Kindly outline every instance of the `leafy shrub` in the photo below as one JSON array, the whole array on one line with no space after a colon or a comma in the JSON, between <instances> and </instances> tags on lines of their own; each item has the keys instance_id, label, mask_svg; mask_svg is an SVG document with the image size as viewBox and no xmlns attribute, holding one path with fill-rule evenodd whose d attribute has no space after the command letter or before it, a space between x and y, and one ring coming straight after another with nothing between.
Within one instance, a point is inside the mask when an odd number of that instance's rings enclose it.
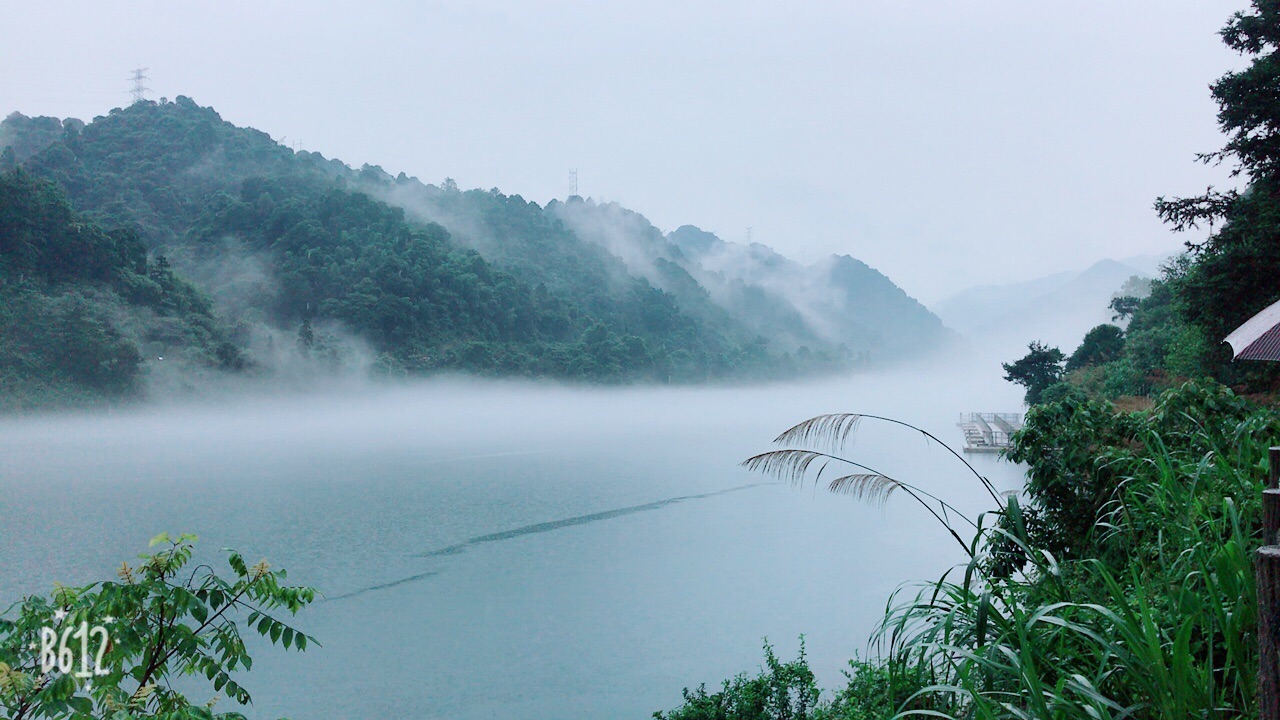
<instances>
[{"instance_id":1,"label":"leafy shrub","mask_svg":"<svg viewBox=\"0 0 1280 720\"><path fill-rule=\"evenodd\" d=\"M886 662L868 662L856 658L849 661L849 667L843 671L847 682L846 686L836 691L833 699L821 707L816 717L822 720L889 720L914 698L919 699L921 689L934 685L930 674L922 671L918 666L904 666L891 660ZM921 705L915 704L912 709L922 709Z\"/></svg>"},{"instance_id":2,"label":"leafy shrub","mask_svg":"<svg viewBox=\"0 0 1280 720\"><path fill-rule=\"evenodd\" d=\"M785 663L779 661L768 642L764 645L766 665L759 675L752 677L742 674L724 682L720 691L708 693L705 684L693 690L683 690L684 704L668 712L655 712L653 717L658 720L817 720L820 716L815 714L819 693L814 676L806 662L803 640L797 660Z\"/></svg>"},{"instance_id":3,"label":"leafy shrub","mask_svg":"<svg viewBox=\"0 0 1280 720\"><path fill-rule=\"evenodd\" d=\"M246 630L257 632L272 644L301 651L316 640L279 620L273 612L296 613L316 598L313 588L284 586L285 571L273 569L264 561L250 567L238 553L228 553L229 576L221 577L205 564L190 567L195 536L161 534L151 541L160 551L142 555L138 566L120 565L117 581L106 581L75 588L58 585L51 597L31 596L0 613L0 708L10 720L42 718L77 720L135 720L141 718L243 720L239 712L214 714L212 708L217 696L202 705L173 689L171 681L182 676L205 676L214 690L247 705L253 699L237 678L253 666L241 634ZM92 667L88 677L80 677L78 671L41 668L42 627L63 633L81 624L104 627L110 637L99 660L75 659L72 668Z\"/></svg>"}]
</instances>

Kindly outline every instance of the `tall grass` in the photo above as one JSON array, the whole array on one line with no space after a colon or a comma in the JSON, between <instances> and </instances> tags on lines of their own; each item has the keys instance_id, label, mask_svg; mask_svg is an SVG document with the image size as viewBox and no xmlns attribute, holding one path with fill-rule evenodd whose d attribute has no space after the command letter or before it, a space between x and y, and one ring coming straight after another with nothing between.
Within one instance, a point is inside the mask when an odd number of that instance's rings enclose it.
<instances>
[{"instance_id":1,"label":"tall grass","mask_svg":"<svg viewBox=\"0 0 1280 720\"><path fill-rule=\"evenodd\" d=\"M901 489L926 508L965 546L970 560L936 581L896 592L873 639L879 664L915 679L914 693L894 699L898 717L1011 719L1230 718L1255 716L1256 609L1251 552L1261 544L1258 527L1267 445L1280 437L1276 412L1254 407L1222 388L1191 383L1165 395L1151 411L1119 415L1110 407L1076 401L1033 409L1011 455L1030 461L1033 480L1026 506L1015 497L982 516L957 522L951 505L909 484L868 469L877 479L856 479L874 490L863 495L886 501L885 487ZM800 441L824 454L799 467L788 456L763 454L746 463L799 483L810 480L810 465L851 462L840 455L850 435L845 426L810 422L809 433L787 432L779 440ZM1085 523L1055 520L1063 508L1045 507L1046 499L1078 501L1091 515Z\"/></svg>"}]
</instances>

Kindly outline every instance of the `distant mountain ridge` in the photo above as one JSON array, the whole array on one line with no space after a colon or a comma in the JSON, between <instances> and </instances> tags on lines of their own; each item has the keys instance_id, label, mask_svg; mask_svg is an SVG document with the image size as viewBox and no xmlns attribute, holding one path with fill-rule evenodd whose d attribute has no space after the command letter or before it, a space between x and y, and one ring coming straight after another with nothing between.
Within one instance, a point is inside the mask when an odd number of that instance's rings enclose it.
<instances>
[{"instance_id":1,"label":"distant mountain ridge","mask_svg":"<svg viewBox=\"0 0 1280 720\"><path fill-rule=\"evenodd\" d=\"M360 355L364 365L393 373L456 369L492 374L564 377L606 381L784 377L846 368L855 362L887 362L938 347L952 337L939 320L880 273L849 257L834 257L806 268L760 245L744 248L687 225L665 235L641 215L617 205L576 198L540 205L496 191L462 190L450 181L435 186L368 165L358 170L315 153L292 151L255 129L237 127L183 96L170 103L141 102L86 123L12 114L0 124L0 172L21 168L60 187L76 210L104 228L131 227L154 258L165 259L211 298L216 317L249 371L269 372L296 346L324 345L331 364ZM160 337L139 338L151 351L177 353Z\"/></svg>"},{"instance_id":2,"label":"distant mountain ridge","mask_svg":"<svg viewBox=\"0 0 1280 720\"><path fill-rule=\"evenodd\" d=\"M970 288L934 304L932 310L948 325L974 341L1007 347L1038 340L1067 349L1076 347L1089 328L1111 321L1112 313L1108 308L1111 297L1132 277L1151 278L1150 270L1158 267L1169 256L1141 256L1135 259L1141 267L1110 259L1101 260L1082 271L1061 272L1024 282Z\"/></svg>"}]
</instances>

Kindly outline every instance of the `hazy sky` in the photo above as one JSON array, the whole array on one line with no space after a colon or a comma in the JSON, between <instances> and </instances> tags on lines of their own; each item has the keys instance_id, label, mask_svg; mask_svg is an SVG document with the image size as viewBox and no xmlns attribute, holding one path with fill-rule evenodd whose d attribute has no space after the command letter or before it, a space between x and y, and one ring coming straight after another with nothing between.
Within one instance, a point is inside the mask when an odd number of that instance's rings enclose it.
<instances>
[{"instance_id":1,"label":"hazy sky","mask_svg":"<svg viewBox=\"0 0 1280 720\"><path fill-rule=\"evenodd\" d=\"M1244 2L1219 0L1035 2L1028 0L948 2L562 2L191 3L7 2L0 6L0 111L91 118L126 102L131 68L148 66L153 97L187 95L226 118L355 165L372 163L434 183L451 176L463 187L493 187L540 202L568 194L568 169L577 167L581 194L621 202L668 230L689 222L739 242L753 225L753 238L806 261L831 252L852 254L881 270L926 303L970 285L1028 278L1113 257L1177 250L1183 240L1165 231L1150 208L1157 194L1188 194L1231 182L1224 169L1198 165L1193 154L1221 146L1207 83L1243 61L1221 44L1216 32Z\"/></svg>"}]
</instances>

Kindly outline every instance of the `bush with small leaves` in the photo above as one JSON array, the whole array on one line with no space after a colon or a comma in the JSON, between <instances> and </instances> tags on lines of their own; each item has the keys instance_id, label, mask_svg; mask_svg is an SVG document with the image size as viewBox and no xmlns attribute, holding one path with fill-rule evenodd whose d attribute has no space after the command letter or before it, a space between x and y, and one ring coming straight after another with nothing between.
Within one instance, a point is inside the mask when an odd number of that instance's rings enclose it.
<instances>
[{"instance_id":1,"label":"bush with small leaves","mask_svg":"<svg viewBox=\"0 0 1280 720\"><path fill-rule=\"evenodd\" d=\"M284 585L285 570L272 570L265 560L250 567L239 553L228 551L229 574L220 577L208 564L191 565L195 535L171 537L165 532L150 541L160 551L141 555L137 566L121 563L117 579L75 588L58 585L50 597L30 596L0 613L0 712L12 720L51 718L73 720L143 718L234 720L244 717L238 712L216 713L212 709L219 693L247 706L252 696L235 678L253 666L241 632L256 631L272 644L303 651L316 640L279 619L282 611L292 616L317 598L314 588ZM200 704L174 689L171 681L184 676L205 676L216 695ZM49 663L48 637L73 638L60 663ZM88 627L102 627L107 633L89 633ZM71 658L74 650L85 650L82 657ZM84 627L86 638L73 634Z\"/></svg>"}]
</instances>

